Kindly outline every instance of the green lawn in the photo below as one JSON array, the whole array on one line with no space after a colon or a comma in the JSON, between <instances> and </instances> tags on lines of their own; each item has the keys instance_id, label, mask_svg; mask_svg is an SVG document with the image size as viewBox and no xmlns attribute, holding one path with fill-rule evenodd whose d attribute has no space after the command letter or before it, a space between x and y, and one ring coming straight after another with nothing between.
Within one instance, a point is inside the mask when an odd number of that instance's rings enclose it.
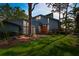
<instances>
[{"instance_id":1,"label":"green lawn","mask_svg":"<svg viewBox=\"0 0 79 59\"><path fill-rule=\"evenodd\" d=\"M9 55L10 56L14 56L18 55L21 56L19 55L26 56L32 56L30 55L35 56L64 56L68 55L66 56L73 55L79 55L79 46L78 48L79 42L79 38L73 35L47 35L46 37L42 37L37 40L32 41L27 43L17 43L17 45L13 47L9 48L5 48L4 50L4 48L0 48L0 55L5 56Z\"/></svg>"}]
</instances>

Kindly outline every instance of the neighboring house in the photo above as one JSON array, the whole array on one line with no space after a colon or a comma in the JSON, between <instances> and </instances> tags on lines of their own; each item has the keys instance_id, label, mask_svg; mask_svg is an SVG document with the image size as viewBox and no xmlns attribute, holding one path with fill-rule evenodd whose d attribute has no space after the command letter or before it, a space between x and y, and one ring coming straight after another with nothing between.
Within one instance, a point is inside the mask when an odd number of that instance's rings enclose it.
<instances>
[{"instance_id":1,"label":"neighboring house","mask_svg":"<svg viewBox=\"0 0 79 59\"><path fill-rule=\"evenodd\" d=\"M40 33L45 34L49 33L56 32L59 30L59 22L60 24L59 20L53 18L53 14L51 13L47 15L39 15L32 18L32 24L34 28L35 26L35 29L36 33Z\"/></svg>"}]
</instances>

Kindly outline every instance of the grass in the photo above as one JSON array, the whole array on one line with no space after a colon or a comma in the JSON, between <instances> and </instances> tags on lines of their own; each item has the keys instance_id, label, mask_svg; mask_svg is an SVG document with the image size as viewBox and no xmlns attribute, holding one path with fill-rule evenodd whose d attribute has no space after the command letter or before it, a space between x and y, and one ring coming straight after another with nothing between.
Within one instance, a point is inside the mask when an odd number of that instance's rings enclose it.
<instances>
[{"instance_id":1,"label":"grass","mask_svg":"<svg viewBox=\"0 0 79 59\"><path fill-rule=\"evenodd\" d=\"M79 43L79 38L77 36L71 35L62 35L58 34L60 35L47 35L46 37L42 37L37 40L32 41L27 43L17 43L16 46L9 48L4 48L6 49L0 48L0 55L3 56L19 56L17 55L22 56L32 56L30 55L35 56L68 56L72 55L70 56L77 55L75 56L79 55L79 47L77 46Z\"/></svg>"}]
</instances>

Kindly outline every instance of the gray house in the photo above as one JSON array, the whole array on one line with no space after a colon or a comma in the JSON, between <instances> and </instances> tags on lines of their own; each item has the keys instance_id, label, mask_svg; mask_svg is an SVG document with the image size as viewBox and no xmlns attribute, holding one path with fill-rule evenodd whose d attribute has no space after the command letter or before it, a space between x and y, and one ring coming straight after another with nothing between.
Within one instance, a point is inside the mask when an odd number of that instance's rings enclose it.
<instances>
[{"instance_id":1,"label":"gray house","mask_svg":"<svg viewBox=\"0 0 79 59\"><path fill-rule=\"evenodd\" d=\"M54 19L53 16L53 14L51 13L47 15L39 15L32 18L32 24L34 28L35 26L35 29L36 33L40 33L45 34L49 33L56 32L59 30L59 23L60 23L58 19Z\"/></svg>"},{"instance_id":2,"label":"gray house","mask_svg":"<svg viewBox=\"0 0 79 59\"><path fill-rule=\"evenodd\" d=\"M53 17L52 12L51 14L45 15L40 15L33 17L32 18L32 30L33 34L35 31L35 33L46 34L52 32L57 32L59 29L59 22L60 24L59 20L53 18L52 15ZM0 22L3 22L4 26L2 28L0 25L0 32L10 32L15 33L28 34L29 30L28 32L29 28L28 30L29 26L29 24L28 26L29 22L21 19L17 20L7 20L9 21L5 20L1 20Z\"/></svg>"},{"instance_id":3,"label":"gray house","mask_svg":"<svg viewBox=\"0 0 79 59\"><path fill-rule=\"evenodd\" d=\"M27 27L28 22L24 20L21 19L17 20L7 20L9 21L5 20L0 21L1 22L0 25L2 23L4 24L0 26L0 33L3 32L13 33L17 33L26 34L27 33L26 29L27 31L26 25Z\"/></svg>"}]
</instances>

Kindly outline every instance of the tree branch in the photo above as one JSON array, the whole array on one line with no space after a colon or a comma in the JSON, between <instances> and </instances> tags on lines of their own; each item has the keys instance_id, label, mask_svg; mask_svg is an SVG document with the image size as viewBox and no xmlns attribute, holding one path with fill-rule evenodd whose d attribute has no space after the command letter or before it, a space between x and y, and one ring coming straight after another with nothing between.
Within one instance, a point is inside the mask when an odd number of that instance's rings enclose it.
<instances>
[{"instance_id":1,"label":"tree branch","mask_svg":"<svg viewBox=\"0 0 79 59\"><path fill-rule=\"evenodd\" d=\"M30 11L33 11L35 7L38 3L35 3L33 6L32 10Z\"/></svg>"}]
</instances>

